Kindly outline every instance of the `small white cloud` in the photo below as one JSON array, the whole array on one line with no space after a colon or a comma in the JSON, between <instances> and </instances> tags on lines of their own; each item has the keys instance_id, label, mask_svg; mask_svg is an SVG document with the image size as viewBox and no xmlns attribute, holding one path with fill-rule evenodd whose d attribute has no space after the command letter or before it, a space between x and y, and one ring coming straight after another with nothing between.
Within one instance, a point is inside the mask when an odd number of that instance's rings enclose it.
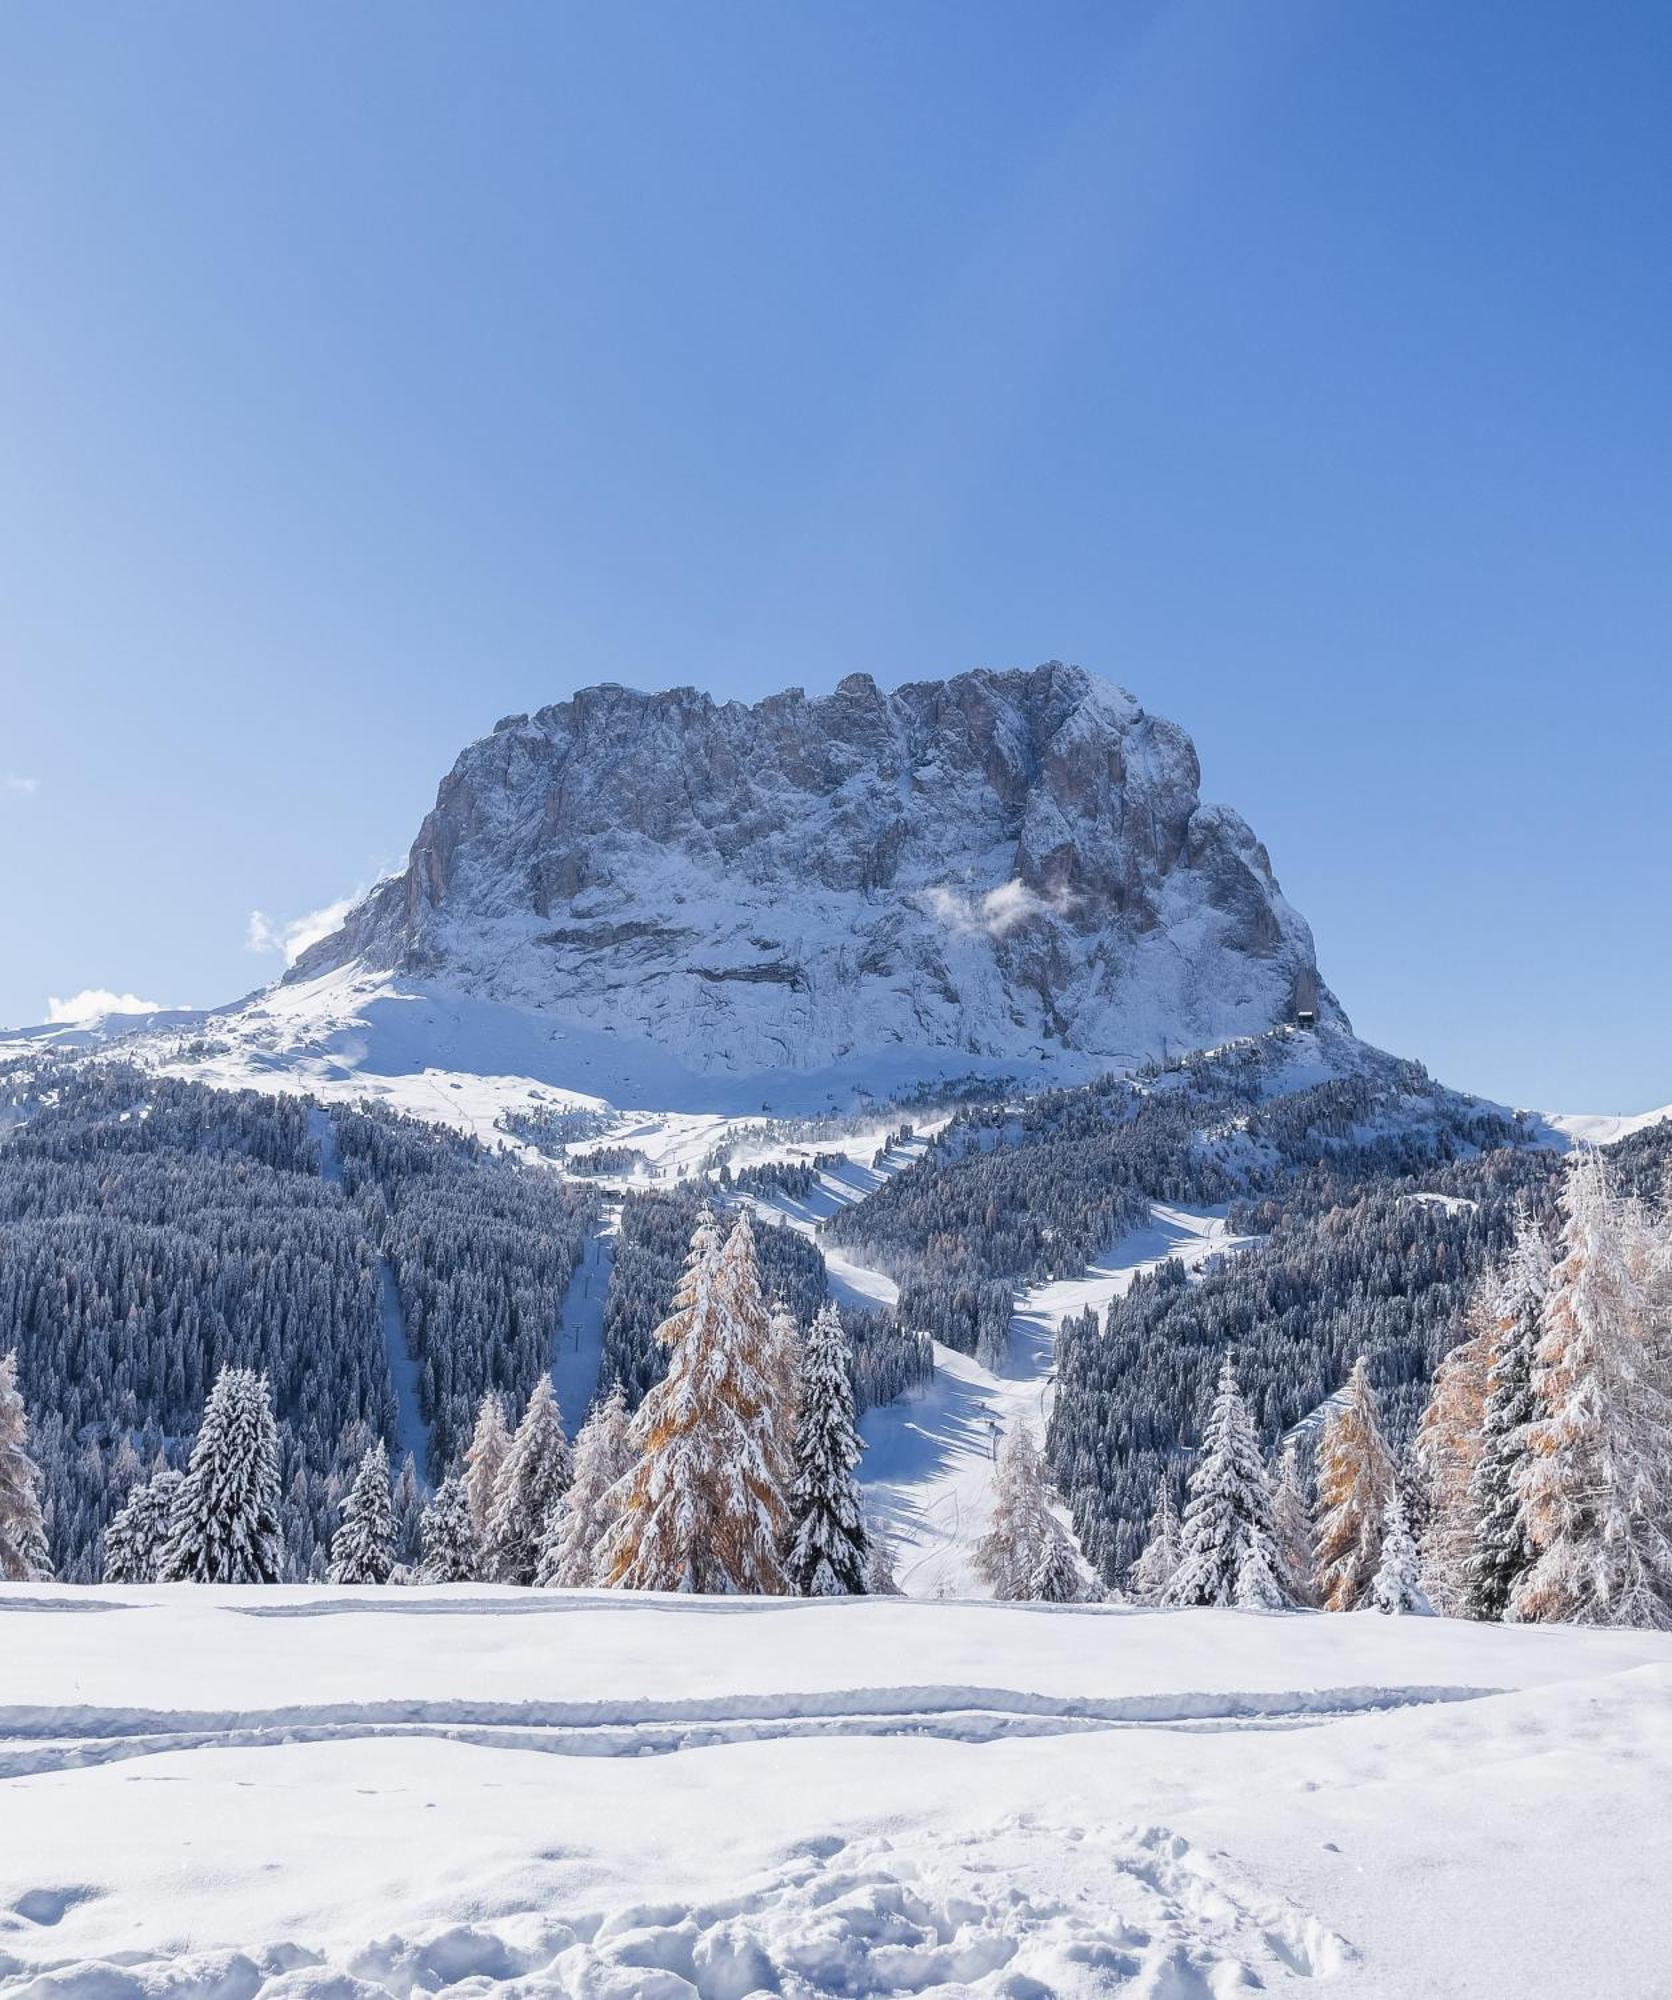
<instances>
[{"instance_id":1,"label":"small white cloud","mask_svg":"<svg viewBox=\"0 0 1672 2000\"><path fill-rule=\"evenodd\" d=\"M1068 906L1066 898L1045 899L1020 880L1012 880L976 896L945 884L928 889L920 899L932 915L950 930L966 936L985 935L999 939L1023 922L1045 913L1063 914Z\"/></svg>"},{"instance_id":2,"label":"small white cloud","mask_svg":"<svg viewBox=\"0 0 1672 2000\"><path fill-rule=\"evenodd\" d=\"M246 928L245 949L259 955L281 954L287 967L294 964L303 952L338 928L359 899L356 893L284 923L278 923L260 910L251 911Z\"/></svg>"},{"instance_id":3,"label":"small white cloud","mask_svg":"<svg viewBox=\"0 0 1672 2000\"><path fill-rule=\"evenodd\" d=\"M0 774L0 794L15 797L31 797L39 791L39 782L36 778L7 771Z\"/></svg>"},{"instance_id":4,"label":"small white cloud","mask_svg":"<svg viewBox=\"0 0 1672 2000\"><path fill-rule=\"evenodd\" d=\"M162 1003L129 994L119 994L109 989L86 989L66 998L49 996L47 1020L49 1024L81 1024L91 1022L112 1014L147 1014L162 1011Z\"/></svg>"}]
</instances>

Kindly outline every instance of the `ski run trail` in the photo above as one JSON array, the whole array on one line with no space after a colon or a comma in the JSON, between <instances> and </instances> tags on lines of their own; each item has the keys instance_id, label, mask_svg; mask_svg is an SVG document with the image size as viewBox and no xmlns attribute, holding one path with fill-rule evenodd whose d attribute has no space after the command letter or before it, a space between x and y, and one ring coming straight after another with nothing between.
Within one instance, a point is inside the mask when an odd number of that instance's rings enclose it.
<instances>
[{"instance_id":1,"label":"ski run trail","mask_svg":"<svg viewBox=\"0 0 1672 2000\"><path fill-rule=\"evenodd\" d=\"M859 1468L870 1518L886 1530L895 1547L897 1580L910 1597L963 1598L988 1594L973 1567L973 1552L989 1522L997 1445L1013 1423L1027 1422L1041 1440L1050 1406L1056 1334L1063 1319L1105 1307L1142 1273L1173 1257L1191 1271L1249 1241L1230 1234L1224 1212L1155 1204L1148 1223L1121 1238L1078 1279L1051 1281L1020 1293L1011 1323L1008 1365L1003 1374L937 1342L933 1383L865 1416L861 1426L866 1449ZM922 1140L894 1149L879 1168L852 1148L847 1168L820 1174L818 1191L805 1202L774 1195L753 1199L757 1214L813 1235L819 1222L922 1153ZM841 1307L893 1308L898 1289L889 1277L856 1262L835 1245L821 1242L833 1298Z\"/></svg>"},{"instance_id":2,"label":"ski run trail","mask_svg":"<svg viewBox=\"0 0 1672 2000\"><path fill-rule=\"evenodd\" d=\"M1376 1617L856 1599L813 1602L497 1589L0 1586L0 1993L13 2000L782 2000L926 1994L936 2000L1243 2000L1330 1990L1349 2000L1651 2000L1672 1992L1665 1895L1672 1854L1672 1636Z\"/></svg>"}]
</instances>

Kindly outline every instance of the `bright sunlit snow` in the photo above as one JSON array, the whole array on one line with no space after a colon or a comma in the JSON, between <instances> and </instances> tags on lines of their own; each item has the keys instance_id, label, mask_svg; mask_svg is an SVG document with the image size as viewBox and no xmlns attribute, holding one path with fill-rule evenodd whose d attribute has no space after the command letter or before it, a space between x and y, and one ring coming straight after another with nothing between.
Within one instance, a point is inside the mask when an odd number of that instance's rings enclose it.
<instances>
[{"instance_id":1,"label":"bright sunlit snow","mask_svg":"<svg viewBox=\"0 0 1672 2000\"><path fill-rule=\"evenodd\" d=\"M1354 2000L1451 1994L1647 1996L1666 1990L1665 1880L1672 1861L1672 1639L1660 1635L1343 1617L842 1600L823 1604L447 1590L64 1589L0 1589L0 1991L34 2000L532 1993L600 2000L733 2000L768 1993L1226 2000L1329 1986Z\"/></svg>"}]
</instances>

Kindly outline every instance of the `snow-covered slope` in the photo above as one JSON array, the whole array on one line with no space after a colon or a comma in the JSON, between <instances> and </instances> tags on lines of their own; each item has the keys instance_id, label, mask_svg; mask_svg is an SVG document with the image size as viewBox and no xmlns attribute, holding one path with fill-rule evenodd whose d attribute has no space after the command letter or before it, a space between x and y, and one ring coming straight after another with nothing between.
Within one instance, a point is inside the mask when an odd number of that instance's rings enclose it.
<instances>
[{"instance_id":1,"label":"snow-covered slope","mask_svg":"<svg viewBox=\"0 0 1672 2000\"><path fill-rule=\"evenodd\" d=\"M702 1600L481 1590L0 1589L0 1991L25 2000L404 2000L421 1993L624 2000L931 1994L943 2000L1219 2000L1329 1989L1351 2000L1643 1999L1669 1991L1665 1883L1672 1864L1672 1642L1666 1635L1327 1616L851 1601Z\"/></svg>"},{"instance_id":2,"label":"snow-covered slope","mask_svg":"<svg viewBox=\"0 0 1672 2000\"><path fill-rule=\"evenodd\" d=\"M1607 1146L1647 1128L1672 1119L1672 1104L1658 1110L1635 1114L1543 1114L1543 1123L1569 1140L1581 1144Z\"/></svg>"},{"instance_id":3,"label":"snow-covered slope","mask_svg":"<svg viewBox=\"0 0 1672 2000\"><path fill-rule=\"evenodd\" d=\"M417 836L407 867L364 900L289 976L290 988L317 991L322 974L379 975L534 1012L549 1032L578 1037L604 1082L614 1053L585 1049L591 1039L635 1045L693 1075L757 1076L768 1071L866 1073L954 1053L964 1064L1003 1065L1081 1075L1292 1019L1298 1007L1338 1017L1334 998L1318 986L1311 933L1282 897L1261 844L1234 811L1201 803L1191 741L1174 725L1145 712L1130 695L1073 667L971 673L885 692L861 674L822 700L793 689L751 706L718 703L693 689L642 695L613 685L584 691L533 716L514 716L464 751Z\"/></svg>"}]
</instances>

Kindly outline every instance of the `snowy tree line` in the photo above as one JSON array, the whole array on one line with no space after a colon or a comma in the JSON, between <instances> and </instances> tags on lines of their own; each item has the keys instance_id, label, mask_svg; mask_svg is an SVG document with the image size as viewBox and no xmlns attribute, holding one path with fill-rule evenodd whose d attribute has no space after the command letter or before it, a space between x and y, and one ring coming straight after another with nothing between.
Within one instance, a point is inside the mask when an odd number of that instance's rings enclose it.
<instances>
[{"instance_id":1,"label":"snowy tree line","mask_svg":"<svg viewBox=\"0 0 1672 2000\"><path fill-rule=\"evenodd\" d=\"M1409 1440L1433 1369L1452 1341L1477 1275L1509 1243L1517 1197L1548 1205L1556 1164L1549 1153L1516 1148L1467 1159L1415 1179L1355 1181L1329 1166L1298 1173L1287 1191L1232 1205L1230 1227L1260 1238L1192 1278L1175 1262L1139 1278L1105 1313L1065 1321L1057 1342L1057 1390L1047 1442L1050 1464L1071 1505L1081 1545L1107 1581L1117 1583L1139 1552L1159 1479L1169 1479L1177 1501L1211 1386L1226 1348L1233 1348L1257 1433L1267 1445L1318 1408L1343 1384L1356 1357L1365 1354L1397 1441Z\"/></svg>"},{"instance_id":2,"label":"snowy tree line","mask_svg":"<svg viewBox=\"0 0 1672 2000\"><path fill-rule=\"evenodd\" d=\"M564 1295L595 1213L593 1194L421 1121L172 1081L119 1062L13 1065L0 1075L0 1354L10 1353L33 1412L32 1448L51 1568L67 1580L96 1580L110 1519L142 1490L180 1475L213 1384L228 1367L265 1381L277 1424L278 1518L287 1576L323 1578L344 1502L374 1447L393 1451L397 1412L379 1290L384 1259L395 1279L437 1476L464 1450L485 1396L521 1409L547 1369ZM631 1409L666 1368L655 1330L676 1282L699 1200L692 1190L670 1211L650 1205L629 1222L612 1327ZM848 1368L861 1407L900 1393L933 1367L929 1345L877 1316L858 1315ZM823 1259L808 1240L786 1229L761 1230L767 1287L809 1321L825 1291ZM421 1472L408 1461L392 1468L397 1564L419 1559Z\"/></svg>"},{"instance_id":3,"label":"snowy tree line","mask_svg":"<svg viewBox=\"0 0 1672 2000\"><path fill-rule=\"evenodd\" d=\"M1512 1622L1563 1622L1672 1629L1672 1205L1663 1163L1672 1153L1672 1133L1630 1154L1620 1175L1601 1153L1583 1148L1567 1161L1555 1217L1522 1204L1503 1252L1478 1275L1461 1321L1462 1339L1441 1359L1404 1459L1390 1442L1366 1357L1359 1355L1321 1425L1312 1494L1294 1441L1269 1465L1227 1350L1179 1518L1171 1471L1160 1474L1146 1540L1128 1575L1142 1602L1421 1612Z\"/></svg>"},{"instance_id":4,"label":"snowy tree line","mask_svg":"<svg viewBox=\"0 0 1672 2000\"><path fill-rule=\"evenodd\" d=\"M596 1215L595 1196L544 1170L524 1168L467 1138L395 1113L332 1113L345 1193L362 1218L367 1235L388 1257L398 1286L407 1343L419 1367L419 1404L430 1431L432 1472L437 1472L461 1450L483 1395L494 1389L521 1404L548 1365L563 1301Z\"/></svg>"},{"instance_id":5,"label":"snowy tree line","mask_svg":"<svg viewBox=\"0 0 1672 2000\"><path fill-rule=\"evenodd\" d=\"M584 1152L571 1151L565 1155L564 1163L567 1173L583 1177L627 1177L648 1166L648 1157L641 1149L617 1144L600 1146Z\"/></svg>"},{"instance_id":6,"label":"snowy tree line","mask_svg":"<svg viewBox=\"0 0 1672 2000\"><path fill-rule=\"evenodd\" d=\"M1597 1151L1581 1150L1569 1163L1555 1228L1524 1214L1507 1254L1482 1276L1462 1325L1464 1337L1439 1367L1412 1456L1422 1505L1420 1541L1423 1579L1440 1609L1472 1618L1672 1627L1672 1200L1665 1175L1672 1135L1662 1135L1615 1162Z\"/></svg>"},{"instance_id":7,"label":"snowy tree line","mask_svg":"<svg viewBox=\"0 0 1672 2000\"><path fill-rule=\"evenodd\" d=\"M468 1446L420 1518L418 1565L403 1561L401 1503L381 1437L368 1442L346 1491L330 1547L329 1580L346 1585L484 1580L517 1585L845 1595L893 1588L886 1544L866 1526L854 1474L860 1455L845 1333L834 1305L822 1303L804 1331L785 1305L768 1305L751 1221L745 1212L725 1226L707 1209L699 1213L669 1312L657 1330L667 1369L631 1416L619 1384L595 1404L572 1450L549 1375L539 1377L513 1430L498 1392L484 1394ZM266 1376L230 1365L217 1375L183 1471L164 1465L134 1487L104 1538L108 1581L275 1582L288 1573L281 1495L282 1438ZM37 1475L12 1356L0 1361L0 1575L23 1580L50 1573Z\"/></svg>"},{"instance_id":8,"label":"snowy tree line","mask_svg":"<svg viewBox=\"0 0 1672 2000\"><path fill-rule=\"evenodd\" d=\"M849 1168L850 1162L846 1154L820 1152L809 1161L770 1160L734 1169L722 1163L715 1173L715 1183L723 1192L769 1196L778 1193L803 1202L818 1191L820 1175L825 1172L840 1173Z\"/></svg>"},{"instance_id":9,"label":"snowy tree line","mask_svg":"<svg viewBox=\"0 0 1672 2000\"><path fill-rule=\"evenodd\" d=\"M618 1121L615 1113L587 1108L534 1105L505 1109L496 1120L496 1129L554 1159L562 1159L573 1145L604 1136Z\"/></svg>"},{"instance_id":10,"label":"snowy tree line","mask_svg":"<svg viewBox=\"0 0 1672 2000\"><path fill-rule=\"evenodd\" d=\"M994 1364L1005 1352L1013 1287L1074 1275L1163 1201L1202 1206L1284 1192L1297 1175L1325 1171L1337 1185L1434 1169L1482 1150L1526 1143L1531 1133L1518 1121L1436 1088L1419 1065L1386 1059L1362 1073L1267 1097L1290 1043L1282 1031L1127 1080L1112 1079L1011 1104L967 1107L943 1130L925 1155L823 1225L823 1234L891 1274L901 1286L901 1315L952 1346Z\"/></svg>"},{"instance_id":11,"label":"snowy tree line","mask_svg":"<svg viewBox=\"0 0 1672 2000\"><path fill-rule=\"evenodd\" d=\"M1275 1468L1265 1459L1231 1353L1221 1361L1180 1514L1167 1476L1160 1479L1146 1540L1128 1575L1131 1592L1139 1602L1175 1608L1229 1606L1265 1611L1306 1608L1337 1612L1369 1608L1391 1615L1427 1612L1404 1494L1381 1430L1376 1400L1362 1356L1354 1365L1344 1393L1325 1424L1319 1447L1316 1502L1309 1503L1296 1449L1290 1444Z\"/></svg>"},{"instance_id":12,"label":"snowy tree line","mask_svg":"<svg viewBox=\"0 0 1672 2000\"><path fill-rule=\"evenodd\" d=\"M7 1078L15 1124L0 1140L0 1354L14 1350L31 1407L53 1566L72 1581L96 1577L99 1538L115 1505L157 1455L176 1463L218 1372L228 1363L266 1373L288 1428L281 1477L298 1547L311 1552L328 1519L341 1435L356 1424L390 1436L395 1410L378 1313L375 1251L338 1190L322 1184L304 1104L171 1082L116 1064L60 1066Z\"/></svg>"}]
</instances>

